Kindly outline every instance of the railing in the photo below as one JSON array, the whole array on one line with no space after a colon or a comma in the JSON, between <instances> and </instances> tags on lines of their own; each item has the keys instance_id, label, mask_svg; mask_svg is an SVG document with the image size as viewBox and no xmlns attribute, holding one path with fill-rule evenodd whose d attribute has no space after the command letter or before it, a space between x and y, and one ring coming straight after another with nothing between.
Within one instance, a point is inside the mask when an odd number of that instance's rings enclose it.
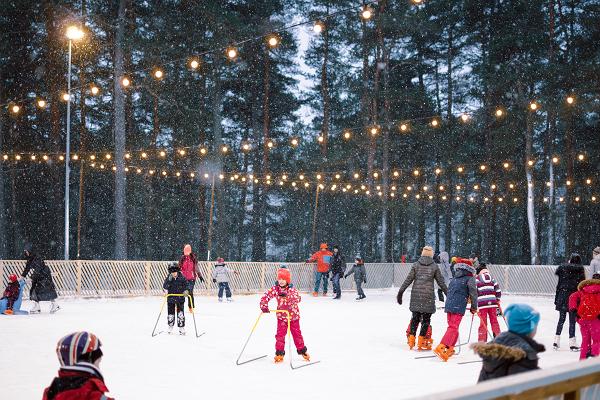
<instances>
[{"instance_id":1,"label":"railing","mask_svg":"<svg viewBox=\"0 0 600 400\"><path fill-rule=\"evenodd\" d=\"M60 296L95 297L110 297L148 295L158 295L162 293L162 286L167 274L168 261L100 261L82 260L66 261L50 260L45 262L51 270L55 285ZM489 269L500 285L504 293L521 295L554 296L557 279L554 273L556 266L506 265L490 265ZM277 269L282 263L242 262L227 262L228 266L240 274L231 274L231 290L237 294L263 292L275 283ZM370 263L365 265L367 273L367 283L362 287L370 289L384 289L400 286L410 270L412 264ZM313 291L315 264L295 263L284 263L291 271L293 284L301 291ZM200 262L199 266L206 284L196 283L195 292L202 294L214 293L218 287L211 279L214 262ZM0 282L5 285L9 274L14 273L20 275L26 264L21 260L0 260ZM355 290L355 285L353 276L341 280L342 290ZM586 274L591 277L589 269ZM328 282L331 292L332 284ZM30 290L25 290L27 296ZM349 263L347 269L352 268Z\"/></svg>"},{"instance_id":2,"label":"railing","mask_svg":"<svg viewBox=\"0 0 600 400\"><path fill-rule=\"evenodd\" d=\"M549 369L524 373L480 383L461 389L414 398L413 400L551 400L595 400L600 399L600 358L592 358L587 360L559 366Z\"/></svg>"}]
</instances>

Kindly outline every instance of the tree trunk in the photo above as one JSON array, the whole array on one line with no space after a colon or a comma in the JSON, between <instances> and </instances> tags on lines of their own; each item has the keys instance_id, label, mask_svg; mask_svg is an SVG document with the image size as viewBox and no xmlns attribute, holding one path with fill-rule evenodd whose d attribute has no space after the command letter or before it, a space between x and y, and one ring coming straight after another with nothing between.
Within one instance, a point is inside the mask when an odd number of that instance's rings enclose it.
<instances>
[{"instance_id":1,"label":"tree trunk","mask_svg":"<svg viewBox=\"0 0 600 400\"><path fill-rule=\"evenodd\" d=\"M115 152L114 160L116 168L115 175L114 213L115 217L115 247L114 251L115 259L119 260L127 258L127 223L126 200L126 178L124 160L126 141L125 116L125 98L123 88L121 82L124 75L124 48L126 0L120 0L118 11L114 53L114 129Z\"/></svg>"},{"instance_id":2,"label":"tree trunk","mask_svg":"<svg viewBox=\"0 0 600 400\"><path fill-rule=\"evenodd\" d=\"M530 261L533 266L539 264L539 257L537 245L537 228L535 214L535 193L534 170L533 166L530 167L527 162L528 161L533 159L533 117L531 113L528 113L526 119L526 132L525 155L525 166L527 185L528 186L527 191L527 216L530 247Z\"/></svg>"},{"instance_id":3,"label":"tree trunk","mask_svg":"<svg viewBox=\"0 0 600 400\"><path fill-rule=\"evenodd\" d=\"M322 146L322 154L326 162L327 156L330 124L330 101L328 79L328 68L329 46L329 30L327 27L323 33L323 60L321 72L321 87L323 106L323 119L321 133L323 139ZM326 14L329 14L329 4L327 4Z\"/></svg>"},{"instance_id":4,"label":"tree trunk","mask_svg":"<svg viewBox=\"0 0 600 400\"><path fill-rule=\"evenodd\" d=\"M8 231L7 226L5 192L5 188L4 169L2 165L0 165L0 259L8 259L7 244L7 235ZM2 111L0 114L0 153L3 149L4 133L4 121L5 115ZM4 83L2 70L0 70L0 104L4 104L5 99L3 87L3 83Z\"/></svg>"}]
</instances>

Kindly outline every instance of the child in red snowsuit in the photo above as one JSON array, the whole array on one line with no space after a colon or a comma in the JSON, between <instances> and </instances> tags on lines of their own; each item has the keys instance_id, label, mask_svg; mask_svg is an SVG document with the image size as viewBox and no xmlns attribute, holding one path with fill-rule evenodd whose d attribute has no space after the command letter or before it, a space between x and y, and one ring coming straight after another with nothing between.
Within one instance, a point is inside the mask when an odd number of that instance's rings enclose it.
<instances>
[{"instance_id":1,"label":"child in red snowsuit","mask_svg":"<svg viewBox=\"0 0 600 400\"><path fill-rule=\"evenodd\" d=\"M267 291L260 300L260 308L265 313L269 313L269 309L268 304L271 299L277 298L277 310L288 310L290 318L289 325L292 337L297 350L298 354L303 356L306 361L310 361L310 357L307 353L307 349L304 343L300 327L300 316L298 304L301 300L299 292L290 284L291 280L291 274L289 270L283 267L278 270L277 277L277 284ZM288 329L288 313L278 312L277 317L276 349L276 353L274 361L277 363L282 362L285 354L285 339Z\"/></svg>"},{"instance_id":2,"label":"child in red snowsuit","mask_svg":"<svg viewBox=\"0 0 600 400\"><path fill-rule=\"evenodd\" d=\"M600 355L600 274L594 274L592 279L585 280L579 283L577 292L570 295L568 304L569 306L569 311L573 311L577 313L582 338L582 342L580 350L580 361L590 356L595 357Z\"/></svg>"},{"instance_id":3,"label":"child in red snowsuit","mask_svg":"<svg viewBox=\"0 0 600 400\"><path fill-rule=\"evenodd\" d=\"M12 273L9 277L9 283L6 288L3 294L2 299L7 299L6 311L5 309L4 314L9 315L13 315L13 305L19 297L20 286L18 282L18 276Z\"/></svg>"}]
</instances>

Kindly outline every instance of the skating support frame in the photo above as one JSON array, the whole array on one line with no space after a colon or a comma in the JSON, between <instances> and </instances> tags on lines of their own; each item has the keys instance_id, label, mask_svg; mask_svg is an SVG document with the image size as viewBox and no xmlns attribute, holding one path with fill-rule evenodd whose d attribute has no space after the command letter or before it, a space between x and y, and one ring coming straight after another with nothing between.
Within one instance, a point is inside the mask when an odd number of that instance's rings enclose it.
<instances>
[{"instance_id":1,"label":"skating support frame","mask_svg":"<svg viewBox=\"0 0 600 400\"><path fill-rule=\"evenodd\" d=\"M290 313L286 310L269 310L270 314L272 312L276 313L278 312L285 313L287 317L287 332L288 348L288 352L290 359L290 369L295 370L319 363L321 361L316 361L303 364L297 366L293 364L292 351L292 341L290 323L291 325L291 318ZM268 355L264 355L240 362L240 360L261 318L264 313L261 312L252 328L250 333L236 361L236 365L242 365L265 358Z\"/></svg>"},{"instance_id":2,"label":"skating support frame","mask_svg":"<svg viewBox=\"0 0 600 400\"><path fill-rule=\"evenodd\" d=\"M168 294L164 296L164 297L159 314L157 318L156 322L151 335L154 337L160 334L162 332L156 332L156 329L163 311L165 305L169 297L188 297L190 303L188 304L193 304L193 302L190 295L180 294ZM193 307L191 313L193 319L194 325L195 335L197 339L206 333L204 332L198 334L196 321Z\"/></svg>"}]
</instances>

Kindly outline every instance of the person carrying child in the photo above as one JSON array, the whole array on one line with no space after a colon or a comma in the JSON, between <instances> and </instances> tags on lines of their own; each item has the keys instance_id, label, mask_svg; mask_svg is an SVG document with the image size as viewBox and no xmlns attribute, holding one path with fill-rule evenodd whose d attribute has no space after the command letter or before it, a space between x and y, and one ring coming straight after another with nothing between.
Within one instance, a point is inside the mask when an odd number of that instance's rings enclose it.
<instances>
[{"instance_id":1,"label":"person carrying child","mask_svg":"<svg viewBox=\"0 0 600 400\"><path fill-rule=\"evenodd\" d=\"M168 328L168 334L172 332L175 322L175 315L177 312L177 327L178 325L180 335L185 335L185 322L184 307L185 299L188 295L188 282L181 272L177 262L168 267L169 274L164 281L163 288L166 294L171 295L180 295L178 296L168 296L167 301L168 312L167 316Z\"/></svg>"},{"instance_id":2,"label":"person carrying child","mask_svg":"<svg viewBox=\"0 0 600 400\"><path fill-rule=\"evenodd\" d=\"M221 302L223 301L223 292L225 292L227 302L234 301L231 299L232 295L231 290L229 285L230 279L229 273L233 273L238 274L238 272L231 269L226 265L223 258L218 258L216 263L212 272L213 283L217 283L218 287L218 301Z\"/></svg>"},{"instance_id":3,"label":"person carrying child","mask_svg":"<svg viewBox=\"0 0 600 400\"><path fill-rule=\"evenodd\" d=\"M362 283L367 284L366 270L364 264L364 262L360 256L356 256L355 263L348 273L343 277L346 278L351 275L354 275L354 279L356 286L358 297L355 299L358 301L362 300L366 297L362 288Z\"/></svg>"},{"instance_id":4,"label":"person carrying child","mask_svg":"<svg viewBox=\"0 0 600 400\"><path fill-rule=\"evenodd\" d=\"M271 288L265 292L260 301L260 308L262 312L266 313L270 312L268 304L270 300L277 298L277 310L284 310L289 312L289 328L298 354L302 356L306 361L310 361L310 357L305 346L300 327L300 313L298 304L301 300L301 296L291 283L291 273L286 267L282 266L277 273L277 283ZM277 312L277 325L274 363L279 363L283 361L285 353L285 338L288 331L288 313L281 312Z\"/></svg>"},{"instance_id":5,"label":"person carrying child","mask_svg":"<svg viewBox=\"0 0 600 400\"><path fill-rule=\"evenodd\" d=\"M600 356L600 273L595 273L592 278L583 281L579 283L577 292L570 295L569 300L569 312L576 313L580 329L582 340L580 348L580 361L589 357L595 357Z\"/></svg>"},{"instance_id":6,"label":"person carrying child","mask_svg":"<svg viewBox=\"0 0 600 400\"><path fill-rule=\"evenodd\" d=\"M455 277L450 283L448 290L445 306L445 311L447 314L448 328L440 343L433 352L443 361L446 362L455 353L454 348L459 336L459 329L461 321L465 313L468 299L470 300L471 306L470 311L473 316L477 313L477 306L478 302L477 289L475 277L476 271L471 260L467 259L457 258L455 266Z\"/></svg>"}]
</instances>

